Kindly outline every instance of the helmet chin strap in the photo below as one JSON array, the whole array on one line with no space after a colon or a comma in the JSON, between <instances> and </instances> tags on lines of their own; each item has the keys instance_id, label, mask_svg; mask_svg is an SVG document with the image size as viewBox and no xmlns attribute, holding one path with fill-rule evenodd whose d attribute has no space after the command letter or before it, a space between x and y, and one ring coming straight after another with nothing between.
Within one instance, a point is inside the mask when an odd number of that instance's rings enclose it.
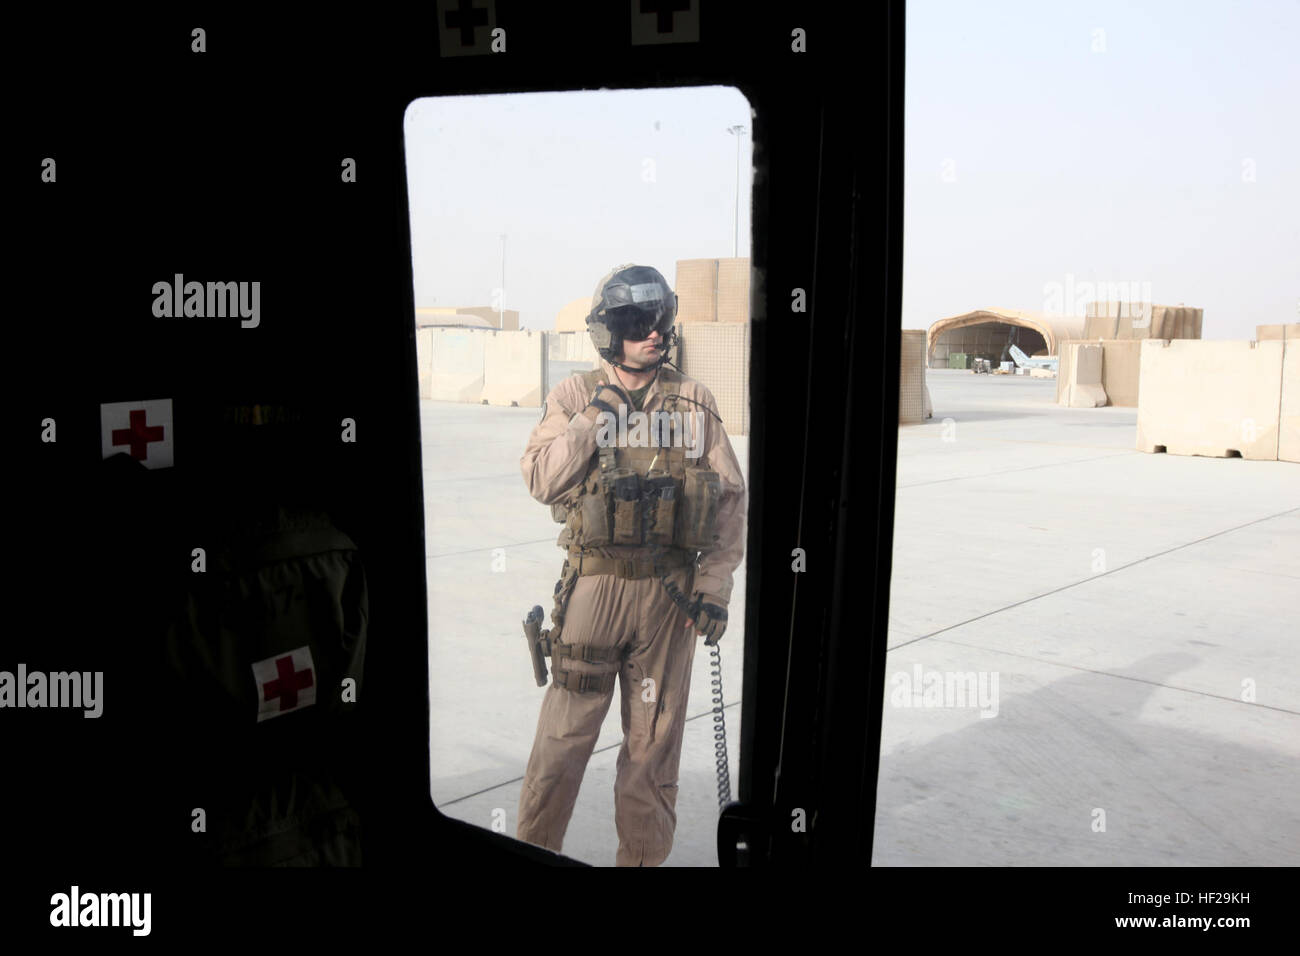
<instances>
[{"instance_id":1,"label":"helmet chin strap","mask_svg":"<svg viewBox=\"0 0 1300 956\"><path fill-rule=\"evenodd\" d=\"M622 363L610 360L610 364L615 367L623 370L635 373L640 373L656 371L664 365L667 360L667 354L671 346L665 341L654 347L661 353L658 361L651 365L642 368L632 367Z\"/></svg>"},{"instance_id":2,"label":"helmet chin strap","mask_svg":"<svg viewBox=\"0 0 1300 956\"><path fill-rule=\"evenodd\" d=\"M618 362L610 362L611 365L617 368L634 373L641 373L655 371L663 365L666 359L666 355L662 355L658 361L651 366L643 367L634 367Z\"/></svg>"}]
</instances>

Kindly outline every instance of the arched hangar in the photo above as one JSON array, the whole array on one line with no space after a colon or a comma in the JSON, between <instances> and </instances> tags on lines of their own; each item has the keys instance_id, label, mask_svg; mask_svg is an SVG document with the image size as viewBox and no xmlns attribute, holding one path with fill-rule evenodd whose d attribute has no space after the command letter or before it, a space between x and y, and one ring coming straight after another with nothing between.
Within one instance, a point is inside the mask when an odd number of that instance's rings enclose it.
<instances>
[{"instance_id":1,"label":"arched hangar","mask_svg":"<svg viewBox=\"0 0 1300 956\"><path fill-rule=\"evenodd\" d=\"M973 358L986 358L995 364L1010 360L1009 345L1016 345L1031 357L1057 355L1061 341L1083 336L1084 318L1020 310L1000 309L981 309L935 321L929 328L927 338L927 365L932 368L948 368L951 353L964 353L968 356L967 365Z\"/></svg>"}]
</instances>

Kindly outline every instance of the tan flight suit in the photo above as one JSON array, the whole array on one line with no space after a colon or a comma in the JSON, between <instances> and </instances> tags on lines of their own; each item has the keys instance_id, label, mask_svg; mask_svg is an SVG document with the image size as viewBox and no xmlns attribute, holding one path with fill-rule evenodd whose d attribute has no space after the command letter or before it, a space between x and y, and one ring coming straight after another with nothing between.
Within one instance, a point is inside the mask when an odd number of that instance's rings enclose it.
<instances>
[{"instance_id":1,"label":"tan flight suit","mask_svg":"<svg viewBox=\"0 0 1300 956\"><path fill-rule=\"evenodd\" d=\"M563 618L561 642L610 649L608 661L563 660L566 670L595 674L618 673L624 739L616 762L615 805L619 845L615 862L620 866L659 865L669 856L675 831L678 770L697 633L648 565L647 547L610 545L589 552L607 558L641 559L639 567L628 561L615 573L584 573L576 578ZM521 793L517 838L559 851L613 691L580 692L553 683L546 690ZM557 385L548 395L541 420L531 435L520 465L531 496L544 504L554 504L596 468L598 427L581 414L595 392L576 374ZM695 566L680 566L667 574L689 601L698 591L729 603L735 570L743 556L746 493L741 468L721 423L698 406L684 402L676 407L697 411L699 464L718 473L721 487L715 531L719 538L714 549L700 554ZM664 367L646 392L640 410L649 413L664 408ZM698 382L682 377L679 392L717 412L714 396ZM628 393L612 367L602 360L605 381ZM618 410L624 403L607 388L600 397Z\"/></svg>"}]
</instances>

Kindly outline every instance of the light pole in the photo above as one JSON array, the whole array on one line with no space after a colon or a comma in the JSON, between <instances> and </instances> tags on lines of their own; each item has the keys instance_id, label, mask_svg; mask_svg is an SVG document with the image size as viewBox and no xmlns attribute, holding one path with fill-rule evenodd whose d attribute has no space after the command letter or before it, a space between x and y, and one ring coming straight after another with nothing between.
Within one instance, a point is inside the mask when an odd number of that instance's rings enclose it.
<instances>
[{"instance_id":1,"label":"light pole","mask_svg":"<svg viewBox=\"0 0 1300 956\"><path fill-rule=\"evenodd\" d=\"M507 235L503 233L500 237L502 244L501 286L499 317L499 322L498 327L504 331L505 279L505 263L506 243Z\"/></svg>"},{"instance_id":2,"label":"light pole","mask_svg":"<svg viewBox=\"0 0 1300 956\"><path fill-rule=\"evenodd\" d=\"M738 216L739 194L739 165L741 136L747 131L743 125L736 125L727 128L728 132L736 136L736 183L735 210L733 220L733 258L738 257Z\"/></svg>"}]
</instances>

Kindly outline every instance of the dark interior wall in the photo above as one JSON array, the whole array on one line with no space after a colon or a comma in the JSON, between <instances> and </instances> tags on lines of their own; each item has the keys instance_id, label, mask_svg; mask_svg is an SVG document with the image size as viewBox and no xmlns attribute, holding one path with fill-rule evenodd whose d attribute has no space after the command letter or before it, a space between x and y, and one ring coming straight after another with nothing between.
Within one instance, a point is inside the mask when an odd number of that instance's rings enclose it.
<instances>
[{"instance_id":1,"label":"dark interior wall","mask_svg":"<svg viewBox=\"0 0 1300 956\"><path fill-rule=\"evenodd\" d=\"M31 440L13 459L17 613L0 667L104 672L104 716L28 711L3 714L13 781L0 805L15 829L6 848L12 859L58 865L57 879L131 864L157 874L198 862L190 813L216 799L178 767L210 769L214 746L246 768L221 783L240 795L266 781L246 756L247 735L270 727L285 765L327 759L364 824L365 866L385 873L492 861L491 854L546 857L497 833L475 832L464 844L430 803L427 614L412 270L401 119L409 100L423 95L736 82L754 106L752 436L744 690L738 776L746 845L765 859L869 862L883 694L892 527L899 371L867 372L871 356L899 354L901 301L903 6L872 8L872 29L843 29L844 12L806 10L819 52L794 54L787 34L724 4L702 4L706 44L627 47L627 9L595 4L584 17L562 21L542 5L509 7L510 56L435 58L438 9L421 9L407 21L207 22L208 52L192 53L188 13L73 35L53 22L24 40L34 59L60 64L52 79L14 106L13 230L18 236L9 409ZM370 595L363 686L347 731L287 717L202 739L161 696L164 690L192 708L210 674L176 674L160 641L195 579L194 557L241 517L279 507L321 511L355 543ZM168 469L116 471L101 455L101 404L169 400L176 459ZM260 323L152 312L155 283L180 281L260 283ZM866 107L888 146L835 119ZM585 28L590 55L556 62L552 50ZM111 108L67 112L89 87ZM58 181L42 181L36 156L58 159ZM808 432L804 457L789 452L788 435ZM789 826L791 807L808 809L806 831ZM221 672L251 685L247 660ZM634 224L612 223L611 234L634 241ZM791 289L810 304L792 322ZM792 571L794 545L815 560ZM157 910L179 921L177 899Z\"/></svg>"},{"instance_id":2,"label":"dark interior wall","mask_svg":"<svg viewBox=\"0 0 1300 956\"><path fill-rule=\"evenodd\" d=\"M1035 330L1006 323L990 322L953 329L941 334L931 358L931 367L947 367L947 354L964 351L973 357L985 358L996 363L1003 360L1003 354L1008 338L1028 355L1047 354L1047 345L1043 336ZM1011 360L1008 352L1005 360Z\"/></svg>"}]
</instances>

